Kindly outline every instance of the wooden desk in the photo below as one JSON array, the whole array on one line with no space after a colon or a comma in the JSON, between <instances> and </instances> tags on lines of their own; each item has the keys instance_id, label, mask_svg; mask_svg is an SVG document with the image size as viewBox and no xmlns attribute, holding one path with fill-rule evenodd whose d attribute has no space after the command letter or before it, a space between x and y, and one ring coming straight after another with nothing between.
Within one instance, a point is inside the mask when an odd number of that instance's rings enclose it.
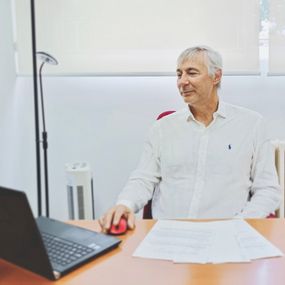
<instances>
[{"instance_id":1,"label":"wooden desk","mask_svg":"<svg viewBox=\"0 0 285 285\"><path fill-rule=\"evenodd\" d=\"M169 261L150 260L132 257L133 252L153 225L155 221L147 220L138 220L136 229L121 237L123 241L118 248L85 265L57 281L53 282L1 260L0 261L0 285L38 285L51 284L86 285L90 284L95 285L161 285L184 285L188 284L201 285L267 285L271 284L276 285L283 285L285 280L285 257L256 260L247 264L225 264L215 265L209 264L205 265L191 264L174 264ZM248 220L249 223L268 239L285 253L285 219L263 219L261 220ZM80 221L72 223L94 230L98 230L98 224L92 221Z\"/></svg>"}]
</instances>

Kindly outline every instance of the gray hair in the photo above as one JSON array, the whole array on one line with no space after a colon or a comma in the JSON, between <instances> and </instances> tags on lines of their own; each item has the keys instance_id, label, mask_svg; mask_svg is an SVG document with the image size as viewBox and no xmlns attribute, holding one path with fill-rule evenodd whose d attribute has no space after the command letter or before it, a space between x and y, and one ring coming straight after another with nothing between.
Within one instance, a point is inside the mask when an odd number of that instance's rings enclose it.
<instances>
[{"instance_id":1,"label":"gray hair","mask_svg":"<svg viewBox=\"0 0 285 285\"><path fill-rule=\"evenodd\" d=\"M196 54L203 53L205 56L205 62L207 66L208 70L208 74L211 76L214 76L217 70L222 70L223 66L222 60L222 56L218 52L207 46L200 45L202 46L197 46L189 48L183 51L179 56L177 60L177 65L181 64L186 60L192 59ZM220 83L219 81L218 87L220 87Z\"/></svg>"}]
</instances>

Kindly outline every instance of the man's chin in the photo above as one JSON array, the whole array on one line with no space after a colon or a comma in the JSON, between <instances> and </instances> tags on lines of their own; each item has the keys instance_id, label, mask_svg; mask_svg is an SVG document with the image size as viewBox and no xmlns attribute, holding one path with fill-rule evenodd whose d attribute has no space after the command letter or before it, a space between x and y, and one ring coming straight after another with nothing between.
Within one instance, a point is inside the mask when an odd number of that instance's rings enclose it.
<instances>
[{"instance_id":1,"label":"man's chin","mask_svg":"<svg viewBox=\"0 0 285 285\"><path fill-rule=\"evenodd\" d=\"M191 104L193 101L193 99L189 97L192 97L190 96L187 96L183 97L184 102L188 104Z\"/></svg>"}]
</instances>

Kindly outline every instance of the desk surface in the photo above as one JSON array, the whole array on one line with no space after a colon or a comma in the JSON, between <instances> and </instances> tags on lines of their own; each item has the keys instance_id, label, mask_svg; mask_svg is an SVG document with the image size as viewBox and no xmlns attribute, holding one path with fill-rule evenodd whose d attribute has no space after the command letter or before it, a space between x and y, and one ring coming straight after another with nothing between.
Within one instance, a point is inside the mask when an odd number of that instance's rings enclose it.
<instances>
[{"instance_id":1,"label":"desk surface","mask_svg":"<svg viewBox=\"0 0 285 285\"><path fill-rule=\"evenodd\" d=\"M123 241L118 248L92 261L55 282L49 281L44 278L10 264L0 259L0 284L3 285L36 285L51 284L86 285L90 284L107 285L121 284L128 285L152 284L175 285L193 284L198 285L236 285L252 285L256 284L261 285L266 284L283 285L285 278L285 257L256 260L250 263L236 264L219 264L215 265L211 264L204 265L192 264L174 264L169 261L152 260L132 257L133 252L143 239L154 223L154 221L148 220L138 220L136 229L121 237ZM285 219L262 219L260 220L248 220L248 222L269 240L285 253ZM72 223L94 230L98 230L99 228L97 223L93 221L78 221Z\"/></svg>"}]
</instances>

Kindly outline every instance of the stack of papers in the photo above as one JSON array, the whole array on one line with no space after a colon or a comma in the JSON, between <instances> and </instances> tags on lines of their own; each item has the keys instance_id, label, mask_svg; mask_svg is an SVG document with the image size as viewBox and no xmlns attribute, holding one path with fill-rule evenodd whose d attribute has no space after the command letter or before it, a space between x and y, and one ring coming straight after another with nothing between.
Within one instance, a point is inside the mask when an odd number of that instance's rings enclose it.
<instances>
[{"instance_id":1,"label":"stack of papers","mask_svg":"<svg viewBox=\"0 0 285 285\"><path fill-rule=\"evenodd\" d=\"M171 260L176 263L199 263L203 264L208 263L246 262L260 258L283 256L283 253L266 239L246 222L243 220L233 220L206 222L196 222L165 220L159 220L154 226L133 254L133 256L138 257L156 259Z\"/></svg>"}]
</instances>

